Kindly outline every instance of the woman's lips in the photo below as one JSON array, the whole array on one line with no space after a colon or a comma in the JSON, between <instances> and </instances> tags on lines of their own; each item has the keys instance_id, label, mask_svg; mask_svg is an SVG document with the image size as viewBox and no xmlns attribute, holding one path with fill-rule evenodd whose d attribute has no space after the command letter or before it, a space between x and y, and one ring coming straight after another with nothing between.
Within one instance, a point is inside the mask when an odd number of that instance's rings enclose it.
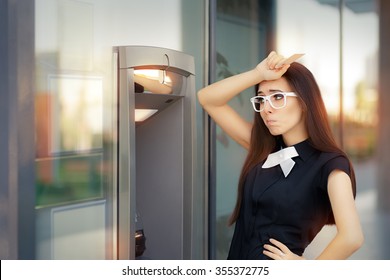
<instances>
[{"instance_id":1,"label":"woman's lips","mask_svg":"<svg viewBox=\"0 0 390 280\"><path fill-rule=\"evenodd\" d=\"M276 124L276 120L266 120L266 124L271 126L275 124Z\"/></svg>"}]
</instances>

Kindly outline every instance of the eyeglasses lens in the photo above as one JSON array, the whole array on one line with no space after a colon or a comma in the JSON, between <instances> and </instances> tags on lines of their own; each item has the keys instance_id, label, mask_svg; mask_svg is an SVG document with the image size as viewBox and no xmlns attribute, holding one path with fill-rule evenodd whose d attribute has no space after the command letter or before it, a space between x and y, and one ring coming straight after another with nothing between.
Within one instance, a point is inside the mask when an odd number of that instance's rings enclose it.
<instances>
[{"instance_id":1,"label":"eyeglasses lens","mask_svg":"<svg viewBox=\"0 0 390 280\"><path fill-rule=\"evenodd\" d=\"M255 109L255 111L260 111L264 110L265 105L266 101L270 102L270 104L273 108L278 109L282 108L285 106L286 102L286 96L282 93L277 93L267 96L257 96L252 99L252 102Z\"/></svg>"}]
</instances>

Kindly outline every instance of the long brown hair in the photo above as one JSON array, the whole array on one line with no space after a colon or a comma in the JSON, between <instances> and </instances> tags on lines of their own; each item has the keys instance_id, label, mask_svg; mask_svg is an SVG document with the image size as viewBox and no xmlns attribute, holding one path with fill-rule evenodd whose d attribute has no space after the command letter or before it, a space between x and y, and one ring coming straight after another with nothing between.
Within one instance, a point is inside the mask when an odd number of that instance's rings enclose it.
<instances>
[{"instance_id":1,"label":"long brown hair","mask_svg":"<svg viewBox=\"0 0 390 280\"><path fill-rule=\"evenodd\" d=\"M348 158L344 151L339 148L335 140L330 127L327 112L321 94L319 87L312 73L306 67L299 63L293 62L283 76L287 81L294 92L298 95L304 115L310 143L314 148L323 152L329 152L338 153ZM232 225L238 218L243 196L244 181L250 170L267 157L276 147L277 137L273 136L265 125L259 113L255 113L248 154L242 168L238 186L238 191L236 204L233 212L229 219L229 225ZM350 166L353 195L356 196L356 182L353 167L350 161ZM334 224L334 219L333 214L329 216L327 224ZM259 85L256 85L256 93L257 91Z\"/></svg>"}]
</instances>

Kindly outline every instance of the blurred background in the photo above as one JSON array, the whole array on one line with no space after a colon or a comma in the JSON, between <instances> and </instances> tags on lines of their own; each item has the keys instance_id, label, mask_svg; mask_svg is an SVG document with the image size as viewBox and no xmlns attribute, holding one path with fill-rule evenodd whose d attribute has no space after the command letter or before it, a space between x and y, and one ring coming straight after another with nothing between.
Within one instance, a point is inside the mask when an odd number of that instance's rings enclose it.
<instances>
[{"instance_id":1,"label":"blurred background","mask_svg":"<svg viewBox=\"0 0 390 280\"><path fill-rule=\"evenodd\" d=\"M384 26L384 14L389 13L389 7L383 6L383 1L355 1L317 0L239 1L216 1L215 40L215 48L217 55L217 65L213 79L217 80L248 69L248 65L255 66L265 55L269 49L275 49L286 56L296 53L306 53L299 61L306 65L313 73L319 83L334 133L339 143L353 160L357 177L357 196L356 201L366 239L363 248L350 258L355 259L389 259L387 237L390 232L388 177L385 166L389 165L387 142L388 126L386 82L380 79L388 79L380 72L389 73L388 66L380 62L388 60L385 53L388 32ZM237 182L240 168L245 154L239 146L226 136L220 128L215 127L215 164L216 170L214 174L216 203L215 208L216 225L214 239L216 250L213 255L218 259L226 257L232 229L228 235L225 225L235 200L235 185L231 182ZM305 256L313 259L324 247L336 231L333 227L326 227L306 251ZM247 99L253 94L253 90L248 90L247 96L243 95L232 101L232 105L250 120L252 115Z\"/></svg>"},{"instance_id":2,"label":"blurred background","mask_svg":"<svg viewBox=\"0 0 390 280\"><path fill-rule=\"evenodd\" d=\"M388 237L390 233L390 150L389 146L390 128L390 78L390 32L390 1L382 0L195 0L50 0L20 1L2 0L0 19L8 19L0 27L2 48L9 50L0 54L11 79L0 77L0 83L14 85L10 88L0 87L4 102L2 106L2 135L0 148L2 169L0 198L3 212L0 230L1 258L54 259L116 259L118 246L117 217L117 156L115 152L119 144L116 117L118 113L113 46L140 45L174 49L193 56L195 64L195 92L206 85L254 67L273 49L286 56L296 53L306 53L299 61L312 71L321 89L335 138L352 159L357 177L357 193L356 202L365 235L365 244L350 259L390 259ZM226 259L233 230L225 225L234 206L238 179L246 151L225 135L196 104L196 166L198 182L192 191L193 204L186 206L192 215L188 255L190 259ZM305 252L306 257L315 258L336 231L333 227L325 227ZM249 89L231 101L231 105L249 120L254 117L249 99L253 94L253 89ZM19 145L19 155L15 158L11 145Z\"/></svg>"}]
</instances>

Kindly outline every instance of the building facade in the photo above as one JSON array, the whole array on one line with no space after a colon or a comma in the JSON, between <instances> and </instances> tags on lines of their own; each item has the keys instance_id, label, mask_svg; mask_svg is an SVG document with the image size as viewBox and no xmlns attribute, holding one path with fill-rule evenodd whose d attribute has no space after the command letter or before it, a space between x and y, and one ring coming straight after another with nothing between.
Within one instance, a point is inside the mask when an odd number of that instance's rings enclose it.
<instances>
[{"instance_id":1,"label":"building facade","mask_svg":"<svg viewBox=\"0 0 390 280\"><path fill-rule=\"evenodd\" d=\"M285 55L306 53L301 60L315 75L320 86L334 132L340 144L353 159L357 175L357 204L368 243L352 258L365 259L389 258L380 235L390 232L390 198L387 171L390 157L387 139L390 134L387 122L389 55L386 51L390 36L386 29L390 7L388 1L320 0L164 0L114 0L46 0L22 1L0 0L0 93L1 99L0 170L0 259L112 259L135 258L134 227L145 229L146 249L140 258L151 259L225 259L233 229L225 225L234 205L238 177L246 152L209 119L194 98L192 118L194 133L190 156L179 156L184 165L191 161L193 179L188 192L173 188L174 182L158 184L157 172L150 172L157 178L148 192L141 188L132 195L122 193L120 183L121 155L117 153L124 144L120 139L119 124L120 99L118 95L117 62L113 49L118 46L145 46L182 52L194 59L193 93L208 84L254 67L273 49ZM231 105L249 120L254 117L249 100L254 91L250 89L231 101ZM334 228L325 228L305 253L308 258L313 258L332 235ZM165 154L159 152L171 146L150 138L156 161L166 160ZM130 155L129 168L134 165L149 177L149 163L142 165L143 156ZM133 208L124 214L120 209L124 198ZM168 59L161 74L168 73L174 61ZM168 171L173 165L173 158L165 164ZM149 139L137 138L138 143L145 143ZM167 134L177 133L167 126ZM142 135L140 125L135 134ZM169 110L181 110L172 105ZM153 196L152 204L145 203ZM174 207L179 200L177 214Z\"/></svg>"}]
</instances>

